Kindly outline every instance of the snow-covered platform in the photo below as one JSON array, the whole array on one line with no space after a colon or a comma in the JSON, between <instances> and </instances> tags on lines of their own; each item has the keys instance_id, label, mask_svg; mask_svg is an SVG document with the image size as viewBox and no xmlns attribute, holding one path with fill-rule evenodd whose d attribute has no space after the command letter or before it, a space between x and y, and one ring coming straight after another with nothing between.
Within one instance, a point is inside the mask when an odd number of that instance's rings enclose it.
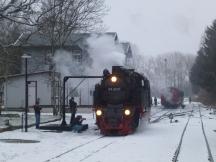
<instances>
[{"instance_id":1,"label":"snow-covered platform","mask_svg":"<svg viewBox=\"0 0 216 162\"><path fill-rule=\"evenodd\" d=\"M85 113L80 114L87 119L83 122L89 124L89 129L80 134L72 132L54 132L34 129L34 127L29 128L29 132L25 133L18 130L0 133L0 161L9 162L25 161L38 162L62 162L78 162L82 161L91 162L117 162L121 161L128 162L172 162L174 154L179 144L180 138L188 120L190 118L189 123L184 135L179 155L178 161L183 162L194 161L194 159L198 162L208 162L208 157L207 150L202 131L199 110L201 110L202 118L205 131L213 158L216 159L216 134L215 129L216 115L209 113L213 111L194 104L186 105L185 109L169 110L165 110L158 107L153 107L152 114L152 118L159 117L168 111L172 112L175 115L172 123L168 116L160 119L156 122L150 123L143 121L135 133L125 136L108 137L100 135L99 131L95 125L95 119L93 114ZM16 139L38 141L37 143L5 143L5 141L1 141L1 139ZM67 123L69 120L69 114L67 117ZM54 123L57 124L61 122L59 121ZM177 115L181 113L184 115Z\"/></svg>"},{"instance_id":2,"label":"snow-covered platform","mask_svg":"<svg viewBox=\"0 0 216 162\"><path fill-rule=\"evenodd\" d=\"M24 114L19 112L3 112L0 116L0 132L22 128L22 122L24 122ZM53 116L52 114L46 113L41 113L41 123L43 123L52 122L60 120L60 116ZM35 125L35 117L34 113L28 113L28 126L30 127Z\"/></svg>"}]
</instances>

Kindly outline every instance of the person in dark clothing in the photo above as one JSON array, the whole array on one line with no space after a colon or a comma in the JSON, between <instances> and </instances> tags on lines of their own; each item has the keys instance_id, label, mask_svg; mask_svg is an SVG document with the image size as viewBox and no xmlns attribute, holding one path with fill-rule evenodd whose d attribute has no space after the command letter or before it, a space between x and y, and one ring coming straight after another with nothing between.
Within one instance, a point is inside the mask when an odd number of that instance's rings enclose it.
<instances>
[{"instance_id":1,"label":"person in dark clothing","mask_svg":"<svg viewBox=\"0 0 216 162\"><path fill-rule=\"evenodd\" d=\"M75 102L73 97L71 97L71 99L69 101L69 105L71 113L70 125L73 126L75 118L75 116L77 109L77 103Z\"/></svg>"},{"instance_id":2,"label":"person in dark clothing","mask_svg":"<svg viewBox=\"0 0 216 162\"><path fill-rule=\"evenodd\" d=\"M153 105L153 98L151 96L150 103L152 107Z\"/></svg>"},{"instance_id":3,"label":"person in dark clothing","mask_svg":"<svg viewBox=\"0 0 216 162\"><path fill-rule=\"evenodd\" d=\"M157 106L157 99L158 98L154 97L154 105Z\"/></svg>"},{"instance_id":4,"label":"person in dark clothing","mask_svg":"<svg viewBox=\"0 0 216 162\"><path fill-rule=\"evenodd\" d=\"M192 100L190 96L189 98L189 102L190 104Z\"/></svg>"},{"instance_id":5,"label":"person in dark clothing","mask_svg":"<svg viewBox=\"0 0 216 162\"><path fill-rule=\"evenodd\" d=\"M41 107L39 104L39 100L37 100L35 105L34 106L35 115L36 121L36 129L39 129L40 121L40 112L42 108Z\"/></svg>"},{"instance_id":6,"label":"person in dark clothing","mask_svg":"<svg viewBox=\"0 0 216 162\"><path fill-rule=\"evenodd\" d=\"M74 118L74 122L72 128L73 131L76 132L80 133L85 130L88 129L88 124L82 124L83 120L87 120L84 118L83 119L81 115L77 115L75 119Z\"/></svg>"},{"instance_id":7,"label":"person in dark clothing","mask_svg":"<svg viewBox=\"0 0 216 162\"><path fill-rule=\"evenodd\" d=\"M0 105L0 114L1 116L2 107L1 102Z\"/></svg>"},{"instance_id":8,"label":"person in dark clothing","mask_svg":"<svg viewBox=\"0 0 216 162\"><path fill-rule=\"evenodd\" d=\"M104 69L103 72L103 76L106 77L111 74L110 73L108 70L108 69Z\"/></svg>"}]
</instances>

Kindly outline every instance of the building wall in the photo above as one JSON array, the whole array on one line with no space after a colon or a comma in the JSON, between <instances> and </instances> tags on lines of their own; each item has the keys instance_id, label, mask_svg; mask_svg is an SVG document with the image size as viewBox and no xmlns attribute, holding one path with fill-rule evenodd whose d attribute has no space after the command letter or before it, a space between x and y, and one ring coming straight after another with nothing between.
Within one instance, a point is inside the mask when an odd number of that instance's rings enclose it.
<instances>
[{"instance_id":1,"label":"building wall","mask_svg":"<svg viewBox=\"0 0 216 162\"><path fill-rule=\"evenodd\" d=\"M79 103L80 101L79 105L92 105L93 103L93 93L94 87L90 86L87 88L82 88L84 87L80 88L79 89Z\"/></svg>"},{"instance_id":2,"label":"building wall","mask_svg":"<svg viewBox=\"0 0 216 162\"><path fill-rule=\"evenodd\" d=\"M49 56L49 52L50 53L48 49L46 48L37 48L34 47L30 48L25 48L23 49L23 53L25 53L32 56L30 57L32 58L28 59L28 72L30 73L42 71L48 71L49 69L49 65L51 60L51 56ZM25 71L25 66L24 59L22 59L22 73L26 72Z\"/></svg>"},{"instance_id":3,"label":"building wall","mask_svg":"<svg viewBox=\"0 0 216 162\"><path fill-rule=\"evenodd\" d=\"M31 47L26 47L23 49L23 53L25 53L32 56L30 57L32 58L28 59L28 69L29 73L39 72L44 71L48 71L50 67L51 63L52 65L52 60L51 47L33 47L29 46ZM70 53L73 58L73 59L77 61L77 63L81 64L84 58L88 56L82 56L83 54L81 50L71 49L66 49L62 51L64 51ZM22 73L26 72L25 71L25 66L24 59L22 59ZM57 49L56 49L57 51L59 50Z\"/></svg>"},{"instance_id":4,"label":"building wall","mask_svg":"<svg viewBox=\"0 0 216 162\"><path fill-rule=\"evenodd\" d=\"M17 77L12 77L8 79L7 83L4 84L5 88L3 89L5 90L4 95L5 104L6 108L16 108L25 107L25 76L15 76ZM51 86L49 78L49 73L40 73L42 74L32 75L28 76L28 81L37 81L37 97L40 98L40 104L43 105L51 105ZM32 94L29 93L29 99ZM34 92L32 91L31 91L29 92ZM30 105L28 106L33 106L31 105Z\"/></svg>"},{"instance_id":5,"label":"building wall","mask_svg":"<svg viewBox=\"0 0 216 162\"><path fill-rule=\"evenodd\" d=\"M95 86L95 84L99 83L102 80L99 78L88 78L90 79L86 79L82 82L81 83L82 79L71 79L67 82L66 91L65 89L66 95L67 97L68 95L68 100L66 100L66 104L70 103L69 102L70 97L75 97L76 101L78 105L92 105L93 103L93 93ZM76 90L73 89L77 88L76 89ZM76 86L79 85L78 87ZM82 84L79 84L80 83Z\"/></svg>"}]
</instances>

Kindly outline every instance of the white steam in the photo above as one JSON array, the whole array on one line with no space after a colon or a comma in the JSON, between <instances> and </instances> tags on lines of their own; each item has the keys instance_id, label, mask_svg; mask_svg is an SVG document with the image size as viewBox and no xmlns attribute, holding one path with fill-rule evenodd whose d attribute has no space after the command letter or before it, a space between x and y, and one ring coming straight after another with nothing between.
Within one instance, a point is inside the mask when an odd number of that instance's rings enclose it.
<instances>
[{"instance_id":1,"label":"white steam","mask_svg":"<svg viewBox=\"0 0 216 162\"><path fill-rule=\"evenodd\" d=\"M105 68L111 71L111 67L114 66L123 66L125 62L125 56L124 51L121 45L121 44L115 42L113 37L112 36L104 35L99 36L97 35L92 35L91 37L87 39L87 43L89 48L87 50L89 54L93 61L92 65L91 65L90 69L86 69L86 73L88 74L95 75L101 75L103 71Z\"/></svg>"},{"instance_id":2,"label":"white steam","mask_svg":"<svg viewBox=\"0 0 216 162\"><path fill-rule=\"evenodd\" d=\"M121 44L116 42L115 43L114 37L107 35L103 35L99 36L94 34L86 40L86 44L88 48L83 50L87 50L89 57L89 58L82 58L84 59L88 59L90 58L90 60L86 60L81 63L76 60L73 56L74 54L70 52L68 52L64 50L58 50L55 54L53 60L55 64L56 71L61 73L62 77L66 76L75 75L83 75L81 74L90 75L102 75L102 73L105 68L111 71L113 65L114 66L124 66L125 62L125 56L124 51ZM92 62L89 64L85 62L87 62Z\"/></svg>"},{"instance_id":3,"label":"white steam","mask_svg":"<svg viewBox=\"0 0 216 162\"><path fill-rule=\"evenodd\" d=\"M82 70L83 68L81 64L71 56L73 56L73 53L68 52L64 50L57 50L55 54L53 60L55 64L56 71L61 73L62 79L65 76L78 75L82 75Z\"/></svg>"},{"instance_id":4,"label":"white steam","mask_svg":"<svg viewBox=\"0 0 216 162\"><path fill-rule=\"evenodd\" d=\"M95 35L90 36L83 45L88 49L83 49L82 53L83 52L87 51L87 55L86 59L84 54L82 57L83 60L80 62L74 57L74 53L63 50L58 50L55 54L53 60L55 64L56 71L61 73L61 77L68 76L77 75L75 76L86 75L96 75L100 76L105 68L111 72L111 67L115 65L122 66L125 64L125 56L124 51L121 44L115 42L114 37L106 35L100 35L102 36ZM80 100L84 105L92 103L92 96L89 95L91 90L93 90L94 86L101 79L85 79L80 86L79 83L84 79L70 79L67 83L66 96L79 96ZM73 92L73 89L79 85L77 90L76 89L76 94L72 94L69 92Z\"/></svg>"}]
</instances>

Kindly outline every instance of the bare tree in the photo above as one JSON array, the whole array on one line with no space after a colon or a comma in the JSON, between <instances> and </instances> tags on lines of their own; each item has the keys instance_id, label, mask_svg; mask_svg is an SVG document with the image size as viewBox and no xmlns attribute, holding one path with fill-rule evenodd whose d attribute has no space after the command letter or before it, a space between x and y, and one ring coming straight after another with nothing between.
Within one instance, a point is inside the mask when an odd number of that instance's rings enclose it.
<instances>
[{"instance_id":1,"label":"bare tree","mask_svg":"<svg viewBox=\"0 0 216 162\"><path fill-rule=\"evenodd\" d=\"M104 0L43 0L42 3L41 14L38 25L38 30L40 34L44 36L48 39L51 46L51 51L50 58L54 57L54 52L55 54L56 47L63 48L66 42L68 41L71 34L80 31L90 31L94 30L97 25L102 24L102 17L106 12L106 8L104 4ZM52 105L55 105L55 91L56 93L55 86L55 66L53 62L50 62L50 68L49 68L52 72L51 80L53 89L52 90ZM50 9L47 13L46 11ZM55 115L55 109L54 112Z\"/></svg>"},{"instance_id":2,"label":"bare tree","mask_svg":"<svg viewBox=\"0 0 216 162\"><path fill-rule=\"evenodd\" d=\"M156 56L156 57L143 56L141 55L137 57L135 57L135 68L140 72L144 73L149 79L151 83L152 93L154 95L159 95L160 90L166 87L173 86L181 89L184 90L184 91L186 95L190 95L190 91L191 87L189 79L189 74L194 61L194 56L190 54L183 54L179 52L173 52L165 54Z\"/></svg>"},{"instance_id":3,"label":"bare tree","mask_svg":"<svg viewBox=\"0 0 216 162\"><path fill-rule=\"evenodd\" d=\"M21 55L22 53L20 48L14 46L19 40L21 32L21 25L13 22L6 19L5 19L1 21L0 22L0 29L1 27L0 34L0 76L5 79L1 79L0 82L0 92L4 92L3 91L4 88L3 83L6 83L5 85L7 85L7 79L8 75L11 74L15 74L20 73L21 67Z\"/></svg>"},{"instance_id":4,"label":"bare tree","mask_svg":"<svg viewBox=\"0 0 216 162\"><path fill-rule=\"evenodd\" d=\"M19 23L26 24L30 24L29 17L30 19L29 15L33 13L34 10L33 9L34 6L33 5L38 1L36 0L0 0L0 21L4 19L5 19Z\"/></svg>"},{"instance_id":5,"label":"bare tree","mask_svg":"<svg viewBox=\"0 0 216 162\"><path fill-rule=\"evenodd\" d=\"M45 14L41 15L39 26L38 25L39 30L43 35L47 36L50 40L51 44L57 44L61 46L63 46L70 35L72 33L79 31L89 31L95 29L96 25L101 24L102 22L102 17L105 13L106 12L106 8L104 5L104 0L48 0L42 2L43 6L41 12L43 13L49 9L49 8L53 8L50 11ZM55 5L60 3L61 1L61 4L57 6Z\"/></svg>"},{"instance_id":6,"label":"bare tree","mask_svg":"<svg viewBox=\"0 0 216 162\"><path fill-rule=\"evenodd\" d=\"M64 0L61 1L59 0L57 4L56 2L55 5L47 7L46 10L41 11L41 9L44 1L45 2L47 1L45 0L0 0L0 21L3 20L9 20L19 24L21 24L29 26L34 26L39 25L40 20L43 15L49 13L52 9L62 5L62 4ZM54 1L56 0L52 0Z\"/></svg>"}]
</instances>

